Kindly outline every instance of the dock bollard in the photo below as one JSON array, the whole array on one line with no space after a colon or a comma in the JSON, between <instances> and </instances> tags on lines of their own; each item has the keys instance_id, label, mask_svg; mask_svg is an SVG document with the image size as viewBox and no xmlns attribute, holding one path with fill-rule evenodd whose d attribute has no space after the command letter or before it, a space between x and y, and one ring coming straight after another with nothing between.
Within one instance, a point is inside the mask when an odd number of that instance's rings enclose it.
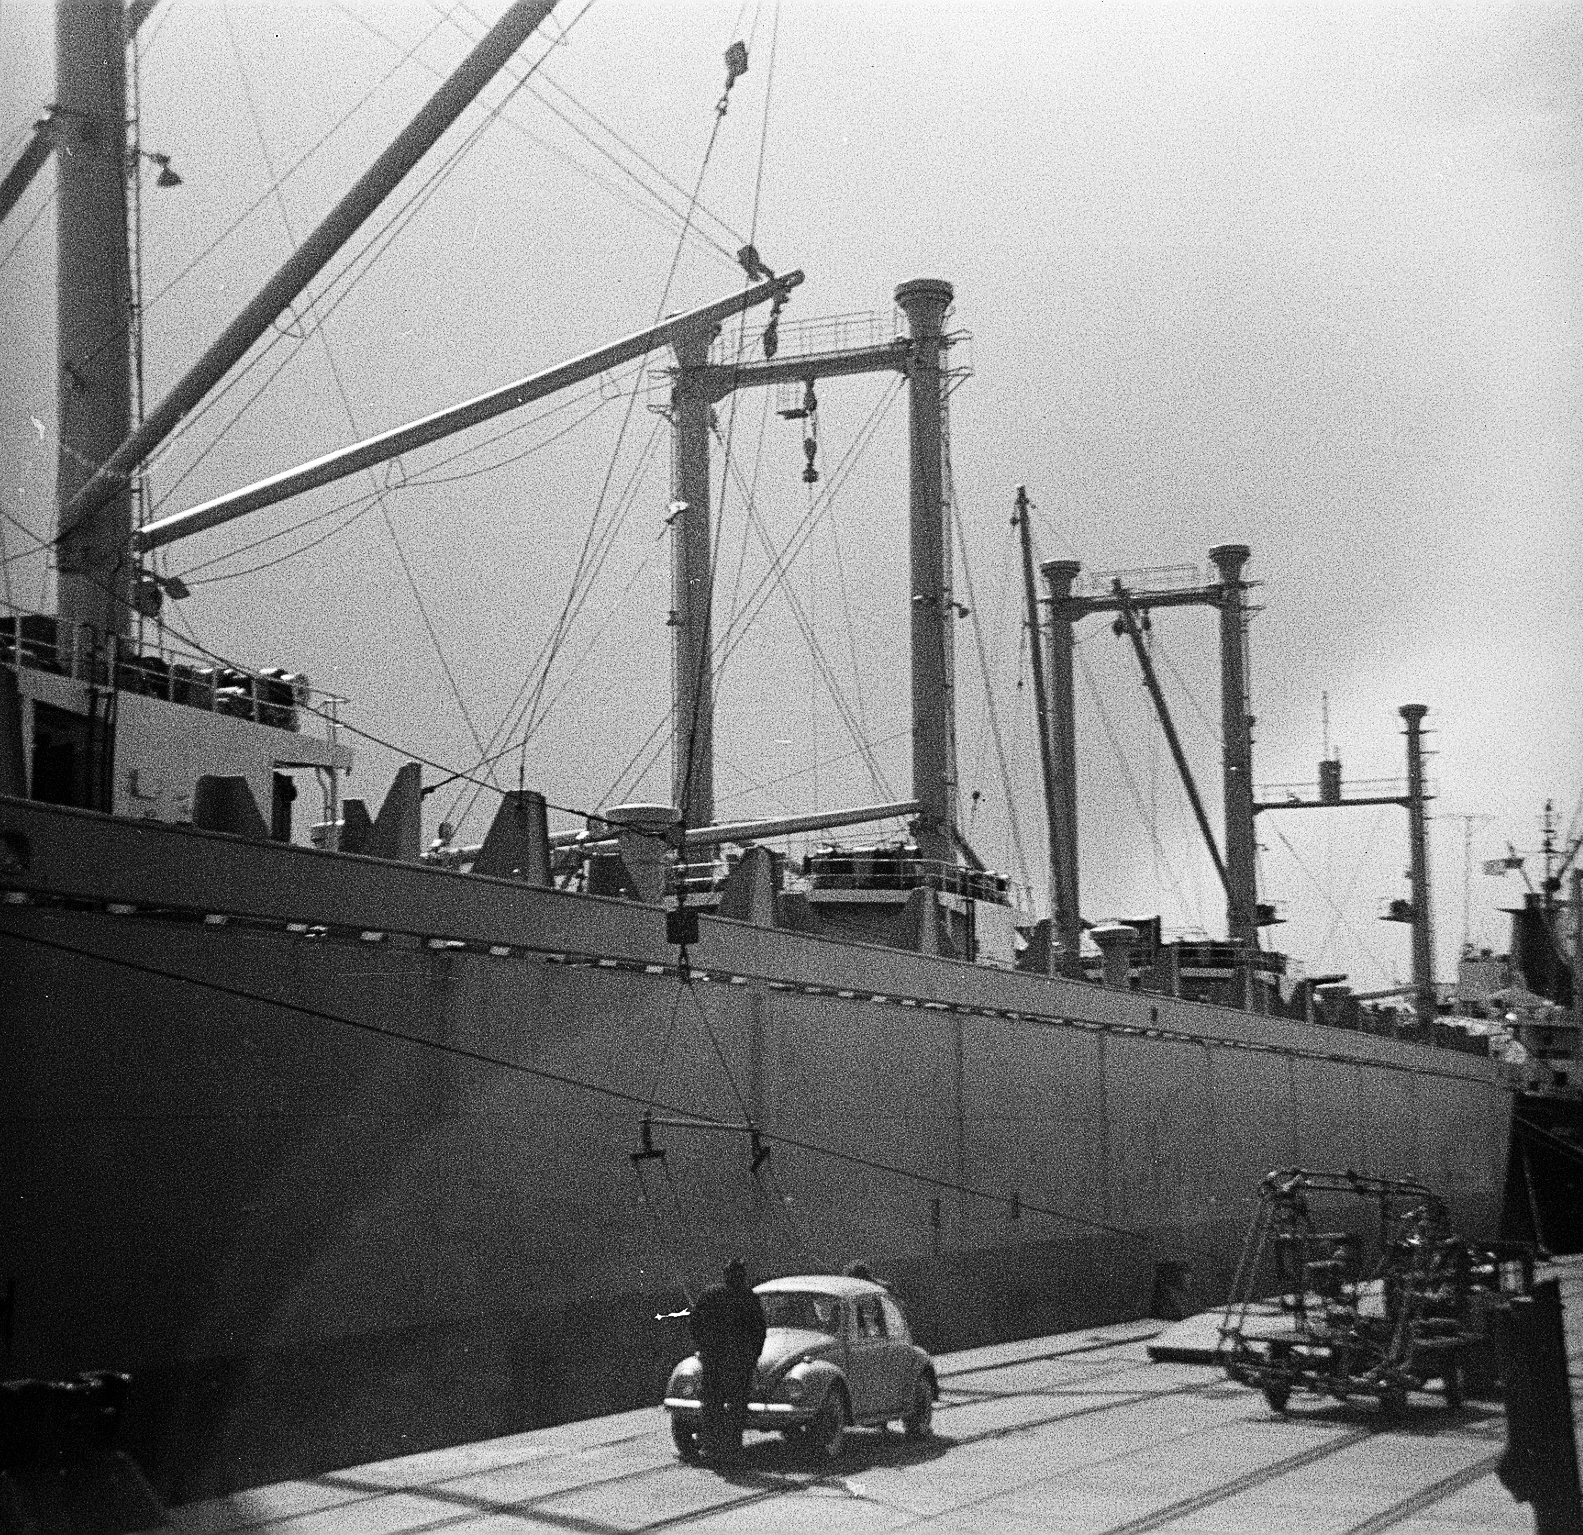
<instances>
[{"instance_id":1,"label":"dock bollard","mask_svg":"<svg viewBox=\"0 0 1583 1535\"><path fill-rule=\"evenodd\" d=\"M1496 1336L1506 1397L1507 1448L1498 1468L1498 1477L1517 1501L1533 1504L1536 1535L1583 1535L1583 1510L1558 1282L1552 1278L1534 1285L1531 1295L1514 1297L1496 1316Z\"/></svg>"}]
</instances>

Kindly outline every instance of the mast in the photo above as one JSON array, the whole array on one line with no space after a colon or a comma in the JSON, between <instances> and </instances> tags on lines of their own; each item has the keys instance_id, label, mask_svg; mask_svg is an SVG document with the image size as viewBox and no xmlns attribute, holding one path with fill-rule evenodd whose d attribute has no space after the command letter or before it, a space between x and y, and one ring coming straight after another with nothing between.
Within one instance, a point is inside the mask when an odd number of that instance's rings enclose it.
<instances>
[{"instance_id":1,"label":"mast","mask_svg":"<svg viewBox=\"0 0 1583 1535\"><path fill-rule=\"evenodd\" d=\"M1427 705L1405 704L1398 710L1406 725L1407 745L1411 929L1413 993L1418 1027L1427 1034L1436 1016L1436 999L1433 972L1433 943L1428 862L1426 796L1421 733Z\"/></svg>"},{"instance_id":2,"label":"mast","mask_svg":"<svg viewBox=\"0 0 1583 1535\"><path fill-rule=\"evenodd\" d=\"M719 326L713 324L686 331L674 344L678 367L672 393L672 614L673 709L672 794L686 827L706 827L713 819L713 686L711 649L712 551L710 503L710 431L714 408L700 377Z\"/></svg>"},{"instance_id":3,"label":"mast","mask_svg":"<svg viewBox=\"0 0 1583 1535\"><path fill-rule=\"evenodd\" d=\"M1055 803L1058 846L1052 855L1059 871L1052 897L1052 916L1060 949L1059 972L1071 978L1081 978L1081 922L1079 900L1079 855L1076 780L1074 666L1075 649L1073 587L1082 567L1077 560L1053 560L1040 566L1049 594L1047 665L1049 674L1052 763L1056 775Z\"/></svg>"},{"instance_id":4,"label":"mast","mask_svg":"<svg viewBox=\"0 0 1583 1535\"><path fill-rule=\"evenodd\" d=\"M1220 575L1219 599L1223 754L1225 865L1227 878L1229 939L1248 955L1259 948L1254 830L1251 719L1249 711L1246 654L1246 619L1242 570L1251 553L1246 545L1230 544L1212 548L1209 555Z\"/></svg>"},{"instance_id":5,"label":"mast","mask_svg":"<svg viewBox=\"0 0 1583 1535\"><path fill-rule=\"evenodd\" d=\"M1044 646L1037 595L1029 520L1030 505L1025 486L1018 486L1013 520L1019 531L1031 668L1034 692L1049 853L1049 880L1052 940L1048 946L1048 970L1053 974L1060 968L1057 962L1061 925L1057 919L1064 875L1062 865L1061 807L1052 746L1050 712L1044 665Z\"/></svg>"},{"instance_id":6,"label":"mast","mask_svg":"<svg viewBox=\"0 0 1583 1535\"><path fill-rule=\"evenodd\" d=\"M954 863L957 792L955 755L951 575L944 482L944 431L945 393L943 320L955 293L947 281L923 278L901 284L894 297L909 321L909 487L913 797L925 807L917 822L917 842L923 859Z\"/></svg>"},{"instance_id":7,"label":"mast","mask_svg":"<svg viewBox=\"0 0 1583 1535\"><path fill-rule=\"evenodd\" d=\"M130 344L131 285L127 219L125 38L120 0L58 0L56 12L56 109L51 121L57 152L57 349L57 498L66 508L131 431ZM130 631L132 501L130 483L123 478L90 512L61 515L57 552L57 611L61 620L124 636Z\"/></svg>"}]
</instances>

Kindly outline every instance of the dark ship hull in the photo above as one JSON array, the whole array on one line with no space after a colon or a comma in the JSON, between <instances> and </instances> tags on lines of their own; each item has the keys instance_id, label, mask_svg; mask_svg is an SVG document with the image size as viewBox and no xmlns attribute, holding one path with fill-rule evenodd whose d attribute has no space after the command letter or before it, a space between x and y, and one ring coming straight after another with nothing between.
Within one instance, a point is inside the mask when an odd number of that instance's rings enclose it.
<instances>
[{"instance_id":1,"label":"dark ship hull","mask_svg":"<svg viewBox=\"0 0 1583 1535\"><path fill-rule=\"evenodd\" d=\"M734 1251L761 1273L827 1268L862 1254L907 1295L922 1341L941 1349L1146 1314L1163 1278L1174 1304L1223 1296L1260 1175L1290 1163L1420 1177L1447 1194L1461 1230L1493 1237L1500 1221L1513 1100L1487 1059L1391 1039L916 953L706 915L684 989L662 909L434 869L1 798L7 1270L14 1279L10 1375L124 1368L137 1378L124 1438L168 1497L184 1497L651 1401L683 1338L656 1316ZM665 1162L632 1162L649 1105L656 1115L759 1125L771 1156L754 1172L747 1133L655 1126Z\"/></svg>"}]
</instances>

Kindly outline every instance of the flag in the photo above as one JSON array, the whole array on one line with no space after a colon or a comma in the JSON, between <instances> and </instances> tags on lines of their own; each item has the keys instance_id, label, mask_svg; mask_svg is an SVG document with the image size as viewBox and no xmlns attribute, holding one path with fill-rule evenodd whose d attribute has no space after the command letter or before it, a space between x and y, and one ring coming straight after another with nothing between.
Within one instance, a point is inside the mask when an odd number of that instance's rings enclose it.
<instances>
[{"instance_id":1,"label":"flag","mask_svg":"<svg viewBox=\"0 0 1583 1535\"><path fill-rule=\"evenodd\" d=\"M1504 875L1508 868L1508 860L1504 858L1486 860L1483 864L1483 871L1485 875Z\"/></svg>"}]
</instances>

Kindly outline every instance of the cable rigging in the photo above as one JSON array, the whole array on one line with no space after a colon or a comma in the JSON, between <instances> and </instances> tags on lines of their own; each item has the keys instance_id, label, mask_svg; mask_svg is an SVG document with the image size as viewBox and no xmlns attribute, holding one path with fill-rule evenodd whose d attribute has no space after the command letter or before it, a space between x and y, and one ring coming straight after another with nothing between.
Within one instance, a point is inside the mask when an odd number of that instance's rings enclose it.
<instances>
[{"instance_id":1,"label":"cable rigging","mask_svg":"<svg viewBox=\"0 0 1583 1535\"><path fill-rule=\"evenodd\" d=\"M974 638L990 731L994 742L1012 843L1025 888L1031 888L1033 882L1023 842L1017 808L1017 796L1011 778L972 577L966 541L949 467L949 449L946 445L946 497L949 519L955 532L968 604L957 604L959 615L968 617Z\"/></svg>"},{"instance_id":2,"label":"cable rigging","mask_svg":"<svg viewBox=\"0 0 1583 1535\"><path fill-rule=\"evenodd\" d=\"M782 575L779 584L826 688L844 723L858 753L862 756L876 791L887 799L894 797L887 779L867 742L867 731L861 717L843 695L818 636L817 629L806 613L795 589ZM776 552L759 514L751 491L743 482L740 470L732 459L727 444L726 459L745 497L745 523L757 536L766 554L773 560Z\"/></svg>"},{"instance_id":3,"label":"cable rigging","mask_svg":"<svg viewBox=\"0 0 1583 1535\"><path fill-rule=\"evenodd\" d=\"M792 563L799 555L849 475L862 456L894 402L905 388L905 380L897 379L876 404L835 471L827 480L814 510L795 527L753 589L745 605L715 641L712 662L716 677L749 631ZM606 798L616 797L622 785L642 783L665 748L670 713L661 716L617 776Z\"/></svg>"},{"instance_id":4,"label":"cable rigging","mask_svg":"<svg viewBox=\"0 0 1583 1535\"><path fill-rule=\"evenodd\" d=\"M335 516L372 508L376 494L390 495L452 483L490 473L523 460L573 432L604 408L608 401L602 399L574 421L510 457L452 475L441 475L426 471L340 501L330 507L176 573L189 586L211 585L248 575L318 546L323 540L314 540L280 559L202 579L193 579L194 573L207 570ZM472 444L435 462L436 468L458 461L507 436L518 433L583 400L598 389L574 397L479 444Z\"/></svg>"},{"instance_id":5,"label":"cable rigging","mask_svg":"<svg viewBox=\"0 0 1583 1535\"><path fill-rule=\"evenodd\" d=\"M582 589L592 582L589 564L604 507L634 409L639 389L636 385L628 394L622 421L578 559L571 586L554 626L546 659L539 670L531 707L536 707L576 614L586 596ZM731 85L739 74L729 63L726 94L717 105L708 141L689 202L683 233L678 239L656 309L654 324L664 314L705 175L717 141ZM612 541L624 521L625 513L619 510L609 536ZM491 737L492 746L506 727L504 718Z\"/></svg>"},{"instance_id":6,"label":"cable rigging","mask_svg":"<svg viewBox=\"0 0 1583 1535\"><path fill-rule=\"evenodd\" d=\"M688 190L635 148L601 117L569 91L546 75L541 83L528 90L555 117L630 180L674 220L684 220L684 213L607 148L599 143L544 94L543 84L548 84L635 159L684 199ZM507 124L539 147L561 156L568 164L647 217L653 217L654 210L636 202L548 140L544 140L511 118ZM742 243L739 234L724 220L700 203L697 211L717 226L733 244L727 245L696 226L689 237L701 241L713 253L735 265L735 248ZM455 17L455 10L463 11L477 26L487 30L487 23L463 1L442 18L472 41L477 40ZM396 45L383 32L349 10L347 14L392 46ZM430 3L438 11L437 0Z\"/></svg>"},{"instance_id":7,"label":"cable rigging","mask_svg":"<svg viewBox=\"0 0 1583 1535\"><path fill-rule=\"evenodd\" d=\"M430 200L549 55L542 55L503 97L468 132L460 144L432 170L417 192L383 225L376 229L336 275L307 302L320 310L317 325L321 327ZM277 327L269 340L234 375L182 421L167 440L162 457L202 419L210 413L262 362L282 339L294 339L297 344L212 441L154 504L157 509L191 474L197 466L234 427L302 347L312 331L289 338ZM566 28L567 33L586 14L590 0ZM343 290L330 302L325 302L338 286Z\"/></svg>"},{"instance_id":8,"label":"cable rigging","mask_svg":"<svg viewBox=\"0 0 1583 1535\"><path fill-rule=\"evenodd\" d=\"M1129 765L1111 721L1087 657L1081 647L1075 647L1077 659L1090 697L1095 707L1139 819L1159 855L1166 878L1185 911L1200 930L1205 925L1196 903L1178 881Z\"/></svg>"},{"instance_id":9,"label":"cable rigging","mask_svg":"<svg viewBox=\"0 0 1583 1535\"><path fill-rule=\"evenodd\" d=\"M372 468L367 472L375 501L423 625L458 711L478 750L483 753L482 740L408 558L400 540L382 488ZM241 48L236 35L228 0L222 0L222 16L265 169L276 189L276 199L283 227L293 252L300 246L277 176ZM325 328L321 324L315 329L348 425L354 437L362 435L360 425Z\"/></svg>"},{"instance_id":10,"label":"cable rigging","mask_svg":"<svg viewBox=\"0 0 1583 1535\"><path fill-rule=\"evenodd\" d=\"M1277 823L1271 821L1271 827L1292 858L1332 910L1336 919L1351 935L1365 956L1387 982L1394 984L1395 978L1390 969L1380 959L1368 941L1353 925L1340 906L1302 858Z\"/></svg>"}]
</instances>

